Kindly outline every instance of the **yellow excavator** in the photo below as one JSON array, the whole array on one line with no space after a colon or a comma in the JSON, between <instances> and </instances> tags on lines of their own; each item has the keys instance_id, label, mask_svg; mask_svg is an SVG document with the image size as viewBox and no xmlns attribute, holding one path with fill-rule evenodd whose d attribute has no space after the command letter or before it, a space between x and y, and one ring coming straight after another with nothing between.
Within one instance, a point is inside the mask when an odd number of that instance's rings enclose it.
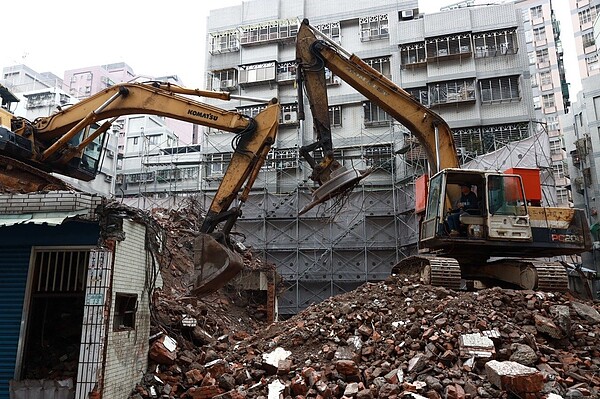
<instances>
[{"instance_id":1,"label":"yellow excavator","mask_svg":"<svg viewBox=\"0 0 600 399\"><path fill-rule=\"evenodd\" d=\"M430 179L417 179L416 195L423 207L415 208L419 216L419 232L418 253L403 260L393 268L392 273L418 273L427 283L456 289L472 284L477 286L504 285L528 289L563 291L568 290L568 276L563 262L548 259L561 256L580 254L591 249L592 243L589 227L583 210L566 208L542 207L539 174L536 182L526 175L530 172L513 169L511 173L483 170L461 170L451 130L442 118L355 55L347 51L314 28L304 19L299 29L296 39L296 54L298 66L298 93L307 95L318 140L333 154L332 149L325 67L410 130L425 152L432 175ZM477 206L467 211L453 210L451 205L460 200L460 185L468 186L478 197ZM458 226L456 231L449 231L449 220L457 216ZM324 157L322 168L338 164L335 159ZM308 208L319 203L327 194L314 197ZM352 184L356 184L367 175L357 172Z\"/></svg>"},{"instance_id":2,"label":"yellow excavator","mask_svg":"<svg viewBox=\"0 0 600 399\"><path fill-rule=\"evenodd\" d=\"M230 231L241 212L240 207L246 200L277 134L281 108L276 99L268 101L264 110L253 118L237 112L229 111L197 101L189 96L215 98L226 100L237 98L256 101L260 100L231 95L227 92L218 92L190 89L169 83L152 81L143 83L123 83L108 88L78 103L61 110L50 116L38 118L32 122L11 112L11 105L19 99L5 87L0 86L2 105L0 109L0 189L4 192L27 192L65 188L65 182L49 173L54 172L88 182L95 177L102 154L101 138L119 116L134 114L148 114L164 116L237 134L231 162L207 212L194 245L196 274L193 293L201 295L213 292L224 285L243 268L243 259L234 250L229 238ZM237 198L239 206L231 208ZM222 228L217 232L217 226L222 223Z\"/></svg>"}]
</instances>

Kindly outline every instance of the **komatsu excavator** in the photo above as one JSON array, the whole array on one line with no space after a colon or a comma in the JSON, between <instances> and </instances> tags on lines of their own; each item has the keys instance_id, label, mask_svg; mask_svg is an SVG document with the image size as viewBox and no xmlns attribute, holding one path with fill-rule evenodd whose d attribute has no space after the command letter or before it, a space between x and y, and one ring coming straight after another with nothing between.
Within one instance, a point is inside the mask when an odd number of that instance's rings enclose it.
<instances>
[{"instance_id":1,"label":"komatsu excavator","mask_svg":"<svg viewBox=\"0 0 600 399\"><path fill-rule=\"evenodd\" d=\"M101 137L119 116L134 114L150 114L172 118L237 134L231 162L207 212L194 245L195 251L194 260L196 271L193 293L200 295L217 291L243 268L243 258L233 250L229 237L230 230L241 213L240 207L246 200L277 134L280 106L276 99L270 100L265 109L253 118L194 100L188 96L207 97L228 100L235 98L258 101L253 99L230 95L231 93L196 90L162 82L122 83L108 88L78 103L47 117L41 117L31 122L10 112L11 104L19 100L8 89L0 85L2 104L0 111L0 190L15 192L30 192L64 187L63 181L49 173L54 172L85 181L95 178L102 153ZM230 207L237 198L239 206ZM222 223L223 227L216 233L216 227Z\"/></svg>"},{"instance_id":2,"label":"komatsu excavator","mask_svg":"<svg viewBox=\"0 0 600 399\"><path fill-rule=\"evenodd\" d=\"M393 268L392 273L418 273L426 283L457 289L473 284L479 287L498 285L550 291L564 291L568 289L568 275L562 262L545 259L566 255L579 254L592 248L591 232L582 209L542 207L539 174L537 181L524 186L522 178L530 171L515 170L511 173L477 170L464 170L460 168L451 130L444 120L386 77L312 27L304 20L299 29L296 39L299 95L306 91L318 139L332 148L325 72L327 68L406 127L418 140L425 153L433 175L429 181L417 179L416 196L422 199L422 208L415 208L420 218L418 253L402 260ZM476 192L479 202L476 208L459 213L460 227L456 234L448 234L448 219L452 206L460 197L460 185L466 185ZM313 198L313 204L318 204L324 195ZM353 185L364 177L357 173ZM325 159L330 164L336 164L334 159Z\"/></svg>"}]
</instances>

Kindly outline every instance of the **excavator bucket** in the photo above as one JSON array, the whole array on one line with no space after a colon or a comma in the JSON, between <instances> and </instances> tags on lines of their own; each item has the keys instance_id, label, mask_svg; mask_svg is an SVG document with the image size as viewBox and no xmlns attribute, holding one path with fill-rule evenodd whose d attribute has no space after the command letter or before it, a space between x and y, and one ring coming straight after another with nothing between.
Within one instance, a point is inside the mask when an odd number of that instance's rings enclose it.
<instances>
[{"instance_id":1,"label":"excavator bucket","mask_svg":"<svg viewBox=\"0 0 600 399\"><path fill-rule=\"evenodd\" d=\"M204 296L215 292L226 284L232 279L242 270L244 265L242 256L217 241L215 238L208 234L200 234L194 241L193 249L194 253L193 259L195 272L193 278L193 283L192 294L198 297Z\"/></svg>"},{"instance_id":2,"label":"excavator bucket","mask_svg":"<svg viewBox=\"0 0 600 399\"><path fill-rule=\"evenodd\" d=\"M342 196L353 189L358 183L372 172L372 169L362 170L348 169L344 166L342 166L331 173L331 178L316 190L313 192L311 202L304 207L299 211L299 215L301 215L318 205L338 196Z\"/></svg>"}]
</instances>

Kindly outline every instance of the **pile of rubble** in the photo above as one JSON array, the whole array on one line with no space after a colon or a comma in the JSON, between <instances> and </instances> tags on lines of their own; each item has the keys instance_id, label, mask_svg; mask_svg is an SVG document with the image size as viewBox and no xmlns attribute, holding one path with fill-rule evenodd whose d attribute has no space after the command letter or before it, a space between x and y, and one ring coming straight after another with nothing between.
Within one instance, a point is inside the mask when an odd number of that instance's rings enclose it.
<instances>
[{"instance_id":1,"label":"pile of rubble","mask_svg":"<svg viewBox=\"0 0 600 399\"><path fill-rule=\"evenodd\" d=\"M567 295L495 288L474 292L458 292L422 284L416 278L411 280L392 277L386 282L366 284L355 290L314 305L288 320L270 324L266 322L263 303L245 292L227 289L200 299L189 294L189 271L193 269L191 243L199 226L196 205L178 211L156 210L153 217L166 233L167 250L161 258L164 287L154 298L153 321L148 371L130 398L358 398L427 398L431 399L520 398L600 398L600 305ZM249 269L272 270L273 265L265 265L248 250L244 261Z\"/></svg>"},{"instance_id":2,"label":"pile of rubble","mask_svg":"<svg viewBox=\"0 0 600 399\"><path fill-rule=\"evenodd\" d=\"M458 292L393 278L385 282L365 285L356 290L312 306L290 319L267 326L256 321L242 322L243 314L232 319L232 301L210 299L178 307L168 304L170 326L180 326L153 338L149 372L131 397L138 398L323 398L511 398L595 398L600 396L600 317L598 305L573 298L569 295L502 289L489 289L476 292Z\"/></svg>"}]
</instances>

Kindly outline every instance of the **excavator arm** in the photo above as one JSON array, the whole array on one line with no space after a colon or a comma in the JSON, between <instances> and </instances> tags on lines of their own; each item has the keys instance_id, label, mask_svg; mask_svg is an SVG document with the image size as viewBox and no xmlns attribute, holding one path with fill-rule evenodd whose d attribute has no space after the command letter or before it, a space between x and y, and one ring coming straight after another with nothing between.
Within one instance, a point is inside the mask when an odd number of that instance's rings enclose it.
<instances>
[{"instance_id":1,"label":"excavator arm","mask_svg":"<svg viewBox=\"0 0 600 399\"><path fill-rule=\"evenodd\" d=\"M95 168L81 168L77 161L82 159L86 147L108 130L114 120L121 116L135 114L149 114L167 117L205 126L241 134L248 130L254 129L254 121L245 115L221 109L180 95L182 94L229 99L228 93L193 90L187 89L174 85L156 82L151 84L135 83L119 84L106 89L76 104L47 117L38 118L32 123L23 118L13 118L11 129L15 136L12 140L20 145L7 148L8 153L13 149L12 157L44 171L55 172L86 181L93 179L96 173ZM95 127L99 121L106 121L99 128Z\"/></svg>"},{"instance_id":2,"label":"excavator arm","mask_svg":"<svg viewBox=\"0 0 600 399\"><path fill-rule=\"evenodd\" d=\"M304 87L308 96L317 136L317 143L321 142L324 149L331 150L331 135L328 108L327 91L325 81L325 67L382 109L411 131L423 147L433 173L445 168L458 168L459 164L451 130L445 121L434 112L423 105L389 79L368 65L357 56L348 52L309 25L308 20L304 19L297 34L296 45L296 55L301 77L300 80ZM327 169L327 165L336 161L325 158L321 169Z\"/></svg>"},{"instance_id":3,"label":"excavator arm","mask_svg":"<svg viewBox=\"0 0 600 399\"><path fill-rule=\"evenodd\" d=\"M10 116L10 128L0 126L0 183L5 189L18 188L30 191L35 189L60 187L60 180L46 172L55 172L83 180L91 180L96 172L96 168L80 168L85 149L109 128L116 118L126 115L137 114L158 115L235 133L234 146L232 158L207 212L194 245L195 273L193 277L193 292L198 295L204 295L215 291L224 285L243 268L243 259L234 250L229 234L235 222L241 213L240 205L245 202L276 137L281 106L273 98L255 118L200 102L185 96L199 96L228 100L235 97L227 93L188 89L167 83L153 82L148 83L128 83L112 86L87 99L47 117L38 118L33 123L23 118ZM216 227L223 222L223 227L216 233ZM239 206L231 208L236 198ZM259 101L251 98L239 97L248 100ZM107 121L98 127L100 121ZM10 115L6 112L0 115Z\"/></svg>"}]
</instances>

